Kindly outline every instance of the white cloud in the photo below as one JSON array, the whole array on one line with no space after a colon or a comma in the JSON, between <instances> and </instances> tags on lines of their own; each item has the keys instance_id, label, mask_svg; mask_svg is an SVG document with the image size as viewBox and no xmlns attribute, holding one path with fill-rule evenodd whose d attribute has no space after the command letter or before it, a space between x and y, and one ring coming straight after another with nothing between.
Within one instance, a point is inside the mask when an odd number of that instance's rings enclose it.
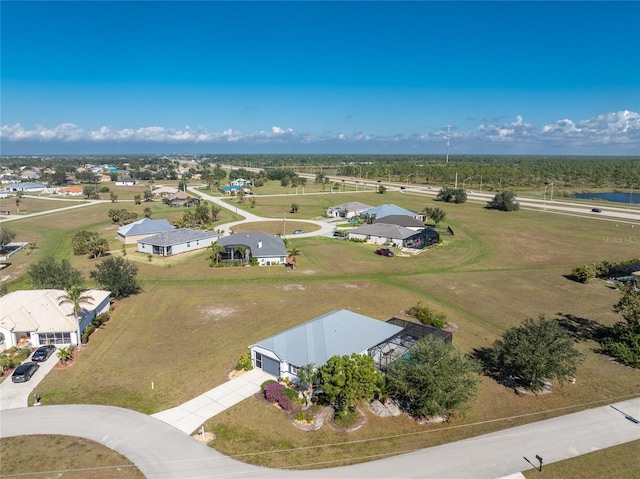
<instances>
[{"instance_id":1,"label":"white cloud","mask_svg":"<svg viewBox=\"0 0 640 479\"><path fill-rule=\"evenodd\" d=\"M211 131L186 125L182 128L169 128L155 125L136 128L115 129L106 125L94 130L84 128L72 123L64 123L52 128L37 125L30 129L17 124L0 126L0 140L4 147L11 146L18 151L21 144L72 144L119 145L121 149L126 149L126 145L145 144L160 148L165 143L171 148L181 145L189 146L206 145L203 149L213 149L231 144L253 146L269 151L269 145L279 145L279 148L306 149L312 152L323 152L341 144L355 152L361 147L365 151L374 151L377 146L387 152L396 151L400 153L406 151L430 153L444 151L448 131L442 128L432 132L420 133L370 134L358 129L351 133L327 133L320 136L274 125L268 130L245 133L231 129ZM627 110L599 115L593 118L576 120L565 118L538 128L524 120L520 114L511 122L497 123L494 118L487 118L474 129L464 132L453 124L450 134L451 152L484 153L494 151L538 154L542 152L564 154L607 154L609 150L613 154L640 154L640 113Z\"/></svg>"}]
</instances>

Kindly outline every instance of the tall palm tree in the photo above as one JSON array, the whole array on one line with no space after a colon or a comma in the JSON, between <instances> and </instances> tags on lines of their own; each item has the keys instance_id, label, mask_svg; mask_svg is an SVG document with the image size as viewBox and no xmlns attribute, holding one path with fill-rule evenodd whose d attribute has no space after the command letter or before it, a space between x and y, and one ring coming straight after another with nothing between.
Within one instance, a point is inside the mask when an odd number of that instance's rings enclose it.
<instances>
[{"instance_id":1,"label":"tall palm tree","mask_svg":"<svg viewBox=\"0 0 640 479\"><path fill-rule=\"evenodd\" d=\"M77 329L77 334L78 348L82 347L81 329L79 314L82 309L82 305L85 304L89 305L93 304L93 298L89 295L84 293L86 292L78 286L72 286L66 290L65 294L61 295L57 298L59 305L67 304L71 304L74 317Z\"/></svg>"}]
</instances>

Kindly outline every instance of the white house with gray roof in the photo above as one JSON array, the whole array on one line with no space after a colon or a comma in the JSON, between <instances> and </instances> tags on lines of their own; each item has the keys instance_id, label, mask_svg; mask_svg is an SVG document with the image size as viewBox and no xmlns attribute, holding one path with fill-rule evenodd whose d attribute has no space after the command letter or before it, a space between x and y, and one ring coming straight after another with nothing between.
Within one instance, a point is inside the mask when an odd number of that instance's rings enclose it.
<instances>
[{"instance_id":1,"label":"white house with gray roof","mask_svg":"<svg viewBox=\"0 0 640 479\"><path fill-rule=\"evenodd\" d=\"M326 212L327 217L342 218L350 218L355 216L359 216L363 211L368 210L372 208L372 206L358 202L349 202L340 205L329 207Z\"/></svg>"},{"instance_id":2,"label":"white house with gray roof","mask_svg":"<svg viewBox=\"0 0 640 479\"><path fill-rule=\"evenodd\" d=\"M299 367L312 363L318 367L324 365L331 357L355 354L367 354L368 350L403 331L403 327L346 310L335 310L293 328L250 345L253 366L277 377L295 378Z\"/></svg>"},{"instance_id":3,"label":"white house with gray roof","mask_svg":"<svg viewBox=\"0 0 640 479\"><path fill-rule=\"evenodd\" d=\"M218 238L218 234L213 231L201 230L192 230L185 227L180 229L174 229L138 240L137 251L143 253L164 256L170 256L190 251L206 248L215 242Z\"/></svg>"},{"instance_id":4,"label":"white house with gray roof","mask_svg":"<svg viewBox=\"0 0 640 479\"><path fill-rule=\"evenodd\" d=\"M241 247L246 248L246 254L243 260L247 264L253 257L257 261L259 265L266 266L278 264L284 264L287 255L287 251L283 240L278 236L259 232L255 233L236 233L222 238L218 240L218 244L225 248L225 253L222 254L222 261L240 261L240 254L236 248Z\"/></svg>"},{"instance_id":5,"label":"white house with gray roof","mask_svg":"<svg viewBox=\"0 0 640 479\"><path fill-rule=\"evenodd\" d=\"M420 249L438 243L439 239L439 234L434 228L425 227L419 231L394 224L378 223L373 224L366 224L348 231L349 239L361 240L369 243L381 245L388 245L400 248Z\"/></svg>"},{"instance_id":6,"label":"white house with gray roof","mask_svg":"<svg viewBox=\"0 0 640 479\"><path fill-rule=\"evenodd\" d=\"M147 238L147 237L174 229L174 226L169 223L167 219L153 220L147 217L142 219L122 226L117 230L117 239L126 244L135 244L141 239Z\"/></svg>"}]
</instances>

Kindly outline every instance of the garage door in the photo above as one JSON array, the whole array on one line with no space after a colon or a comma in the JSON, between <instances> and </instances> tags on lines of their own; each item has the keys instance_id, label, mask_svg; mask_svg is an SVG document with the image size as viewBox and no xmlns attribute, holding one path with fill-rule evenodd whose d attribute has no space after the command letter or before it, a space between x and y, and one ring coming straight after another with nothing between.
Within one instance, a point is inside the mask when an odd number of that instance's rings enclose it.
<instances>
[{"instance_id":1,"label":"garage door","mask_svg":"<svg viewBox=\"0 0 640 479\"><path fill-rule=\"evenodd\" d=\"M262 357L262 370L276 377L280 376L280 362L274 359L264 355Z\"/></svg>"}]
</instances>

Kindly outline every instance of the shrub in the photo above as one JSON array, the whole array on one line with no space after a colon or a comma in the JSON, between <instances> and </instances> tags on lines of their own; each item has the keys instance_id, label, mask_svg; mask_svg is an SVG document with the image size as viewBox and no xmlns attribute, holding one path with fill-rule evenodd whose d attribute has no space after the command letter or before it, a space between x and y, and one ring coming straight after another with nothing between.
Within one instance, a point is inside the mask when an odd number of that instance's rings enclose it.
<instances>
[{"instance_id":1,"label":"shrub","mask_svg":"<svg viewBox=\"0 0 640 479\"><path fill-rule=\"evenodd\" d=\"M422 302L418 302L415 306L412 307L406 312L410 315L418 319L421 323L442 329L446 323L447 316L443 313L433 310L426 306Z\"/></svg>"},{"instance_id":2,"label":"shrub","mask_svg":"<svg viewBox=\"0 0 640 479\"><path fill-rule=\"evenodd\" d=\"M282 384L275 382L265 385L264 388L264 395L266 400L273 403L277 403L283 410L290 410L292 406L285 387ZM297 393L293 391L296 395L297 398Z\"/></svg>"},{"instance_id":3,"label":"shrub","mask_svg":"<svg viewBox=\"0 0 640 479\"><path fill-rule=\"evenodd\" d=\"M277 383L277 381L273 380L267 380L261 384L261 392L264 396L265 390L265 388L269 385L275 383Z\"/></svg>"},{"instance_id":4,"label":"shrub","mask_svg":"<svg viewBox=\"0 0 640 479\"><path fill-rule=\"evenodd\" d=\"M236 366L236 370L241 370L248 371L253 369L251 357L251 353L247 352L240 357Z\"/></svg>"}]
</instances>

